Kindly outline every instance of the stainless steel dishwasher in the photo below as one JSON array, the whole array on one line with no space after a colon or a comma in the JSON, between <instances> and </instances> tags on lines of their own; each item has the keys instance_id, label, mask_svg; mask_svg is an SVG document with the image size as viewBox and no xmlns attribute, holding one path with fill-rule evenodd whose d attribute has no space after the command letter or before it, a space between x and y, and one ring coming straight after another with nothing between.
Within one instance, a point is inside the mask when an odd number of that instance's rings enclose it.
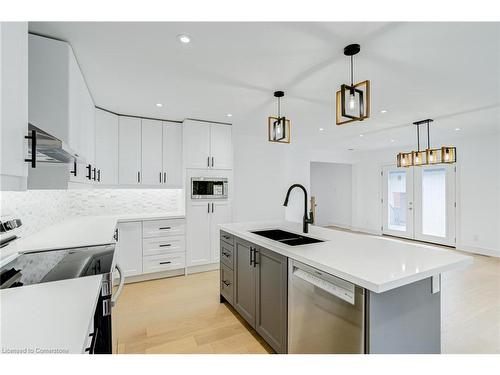
<instances>
[{"instance_id":1,"label":"stainless steel dishwasher","mask_svg":"<svg viewBox=\"0 0 500 375\"><path fill-rule=\"evenodd\" d=\"M364 353L365 307L364 289L344 280L293 260L289 260L288 330L288 353L296 354L309 353Z\"/></svg>"}]
</instances>

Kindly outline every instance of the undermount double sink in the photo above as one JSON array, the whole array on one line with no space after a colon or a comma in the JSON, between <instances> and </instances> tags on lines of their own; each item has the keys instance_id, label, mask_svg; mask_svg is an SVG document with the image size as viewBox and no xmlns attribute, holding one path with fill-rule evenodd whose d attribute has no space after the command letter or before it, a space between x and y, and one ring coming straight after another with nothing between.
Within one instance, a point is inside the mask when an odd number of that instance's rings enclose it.
<instances>
[{"instance_id":1,"label":"undermount double sink","mask_svg":"<svg viewBox=\"0 0 500 375\"><path fill-rule=\"evenodd\" d=\"M324 242L324 241L317 239L300 235L298 234L278 229L273 229L269 230L252 231L251 233L285 244L291 246L296 246Z\"/></svg>"}]
</instances>

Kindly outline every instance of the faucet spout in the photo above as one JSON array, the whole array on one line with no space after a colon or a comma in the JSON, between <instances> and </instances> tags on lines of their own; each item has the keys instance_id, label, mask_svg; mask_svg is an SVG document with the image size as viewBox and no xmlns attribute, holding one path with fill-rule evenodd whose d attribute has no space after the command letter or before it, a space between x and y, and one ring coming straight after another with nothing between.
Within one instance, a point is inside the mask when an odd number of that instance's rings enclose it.
<instances>
[{"instance_id":1,"label":"faucet spout","mask_svg":"<svg viewBox=\"0 0 500 375\"><path fill-rule=\"evenodd\" d=\"M291 192L294 188L298 188L302 190L304 194L304 206L303 227L303 231L304 233L308 233L308 225L313 223L314 220L312 211L310 211L308 216L307 207L307 201L308 203L307 195L307 191L303 185L299 184L294 184L289 187L289 188L286 194L285 200L283 204L284 207L288 206L289 198L289 196Z\"/></svg>"}]
</instances>

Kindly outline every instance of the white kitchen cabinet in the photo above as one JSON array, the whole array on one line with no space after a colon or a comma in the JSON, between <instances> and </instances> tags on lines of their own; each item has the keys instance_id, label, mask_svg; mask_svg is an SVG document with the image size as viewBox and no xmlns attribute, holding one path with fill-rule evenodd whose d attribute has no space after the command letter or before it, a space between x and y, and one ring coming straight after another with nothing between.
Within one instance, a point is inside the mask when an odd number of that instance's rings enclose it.
<instances>
[{"instance_id":1,"label":"white kitchen cabinet","mask_svg":"<svg viewBox=\"0 0 500 375\"><path fill-rule=\"evenodd\" d=\"M95 131L95 163L100 171L100 182L104 185L118 185L118 130L119 126L118 121L118 116L112 113L98 109L97 108L95 111L96 124Z\"/></svg>"},{"instance_id":2,"label":"white kitchen cabinet","mask_svg":"<svg viewBox=\"0 0 500 375\"><path fill-rule=\"evenodd\" d=\"M120 116L119 119L119 181L119 185L136 185L141 183L141 119L132 117Z\"/></svg>"},{"instance_id":3,"label":"white kitchen cabinet","mask_svg":"<svg viewBox=\"0 0 500 375\"><path fill-rule=\"evenodd\" d=\"M220 231L219 224L224 224L232 222L232 209L230 201L214 201L211 205L211 214L210 231L211 253L211 263L218 262L220 259L220 253L219 249L220 239Z\"/></svg>"},{"instance_id":4,"label":"white kitchen cabinet","mask_svg":"<svg viewBox=\"0 0 500 375\"><path fill-rule=\"evenodd\" d=\"M142 119L142 150L141 167L142 173L141 180L141 184L146 185L161 185L163 180L162 153L162 138L163 126L162 121Z\"/></svg>"},{"instance_id":5,"label":"white kitchen cabinet","mask_svg":"<svg viewBox=\"0 0 500 375\"><path fill-rule=\"evenodd\" d=\"M182 157L183 153L182 149L183 143L183 132L182 125L178 123L164 121L163 124L163 172L163 184L168 187L175 188L182 188L183 184L183 161Z\"/></svg>"},{"instance_id":6,"label":"white kitchen cabinet","mask_svg":"<svg viewBox=\"0 0 500 375\"><path fill-rule=\"evenodd\" d=\"M232 169L232 149L231 126L222 124L215 124L201 121L187 120L183 122L184 128L183 145L184 143L184 155L186 168L207 169Z\"/></svg>"},{"instance_id":7,"label":"white kitchen cabinet","mask_svg":"<svg viewBox=\"0 0 500 375\"><path fill-rule=\"evenodd\" d=\"M27 142L24 138L28 133L28 29L27 22L1 22L0 27L0 65L1 69L0 76L1 85L0 102L1 143L0 166L0 190L25 190L28 171L28 165L24 160L27 154Z\"/></svg>"},{"instance_id":8,"label":"white kitchen cabinet","mask_svg":"<svg viewBox=\"0 0 500 375\"><path fill-rule=\"evenodd\" d=\"M186 168L194 168L205 169L209 168L210 158L210 124L205 122L186 120L183 124L184 129L183 142L184 157Z\"/></svg>"},{"instance_id":9,"label":"white kitchen cabinet","mask_svg":"<svg viewBox=\"0 0 500 375\"><path fill-rule=\"evenodd\" d=\"M142 222L125 222L118 224L118 241L116 245L116 261L122 268L125 277L142 274L143 259L142 248Z\"/></svg>"},{"instance_id":10,"label":"white kitchen cabinet","mask_svg":"<svg viewBox=\"0 0 500 375\"><path fill-rule=\"evenodd\" d=\"M195 201L193 202L188 202L186 212L187 236L186 241L188 266L195 266L211 263L210 221L210 203L206 201Z\"/></svg>"},{"instance_id":11,"label":"white kitchen cabinet","mask_svg":"<svg viewBox=\"0 0 500 375\"><path fill-rule=\"evenodd\" d=\"M231 201L217 201L191 201L187 203L186 219L187 223L187 252L188 266L195 266L219 262L219 231L218 224L228 223L232 221L232 210Z\"/></svg>"},{"instance_id":12,"label":"white kitchen cabinet","mask_svg":"<svg viewBox=\"0 0 500 375\"><path fill-rule=\"evenodd\" d=\"M210 144L211 154L211 168L216 169L232 169L232 126L221 124L211 124L210 128L211 130L210 138L211 140Z\"/></svg>"}]
</instances>

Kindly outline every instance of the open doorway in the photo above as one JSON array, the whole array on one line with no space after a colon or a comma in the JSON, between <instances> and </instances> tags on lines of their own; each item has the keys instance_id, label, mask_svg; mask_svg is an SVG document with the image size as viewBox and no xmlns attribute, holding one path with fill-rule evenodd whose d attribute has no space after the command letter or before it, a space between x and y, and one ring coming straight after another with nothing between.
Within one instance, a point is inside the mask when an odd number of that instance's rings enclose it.
<instances>
[{"instance_id":1,"label":"open doorway","mask_svg":"<svg viewBox=\"0 0 500 375\"><path fill-rule=\"evenodd\" d=\"M347 164L324 162L310 162L310 183L312 202L312 206L315 216L315 220L314 224L320 226L333 226L350 229L352 224L352 165Z\"/></svg>"}]
</instances>

